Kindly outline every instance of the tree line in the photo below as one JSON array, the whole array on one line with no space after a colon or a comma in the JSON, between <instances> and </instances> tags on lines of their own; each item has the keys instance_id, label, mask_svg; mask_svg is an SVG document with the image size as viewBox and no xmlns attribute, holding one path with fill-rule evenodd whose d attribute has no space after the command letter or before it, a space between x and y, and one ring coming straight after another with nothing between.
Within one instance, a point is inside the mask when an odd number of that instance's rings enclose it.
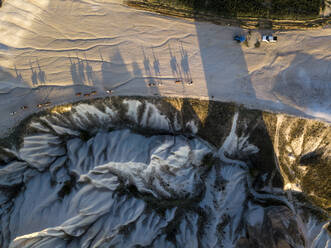
<instances>
[{"instance_id":1,"label":"tree line","mask_svg":"<svg viewBox=\"0 0 331 248\"><path fill-rule=\"evenodd\" d=\"M174 4L185 6L191 8L196 11L208 11L227 16L248 16L255 17L278 18L285 18L289 17L292 18L315 17L319 15L320 8L324 8L324 0L169 0L171 1L161 0L163 2L171 2Z\"/></svg>"}]
</instances>

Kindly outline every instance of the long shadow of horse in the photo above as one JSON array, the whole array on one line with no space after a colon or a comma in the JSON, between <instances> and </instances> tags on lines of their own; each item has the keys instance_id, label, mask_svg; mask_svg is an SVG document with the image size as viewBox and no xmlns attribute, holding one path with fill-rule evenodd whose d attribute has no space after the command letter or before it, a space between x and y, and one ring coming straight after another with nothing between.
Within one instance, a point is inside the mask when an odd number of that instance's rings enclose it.
<instances>
[{"instance_id":1,"label":"long shadow of horse","mask_svg":"<svg viewBox=\"0 0 331 248\"><path fill-rule=\"evenodd\" d=\"M74 85L82 85L83 83L83 77L81 75L83 71L79 71L79 62L80 64L78 57L76 63L72 57L68 57L70 61L70 71L72 79ZM82 70L82 66L80 66L80 70Z\"/></svg>"},{"instance_id":2,"label":"long shadow of horse","mask_svg":"<svg viewBox=\"0 0 331 248\"><path fill-rule=\"evenodd\" d=\"M169 62L170 66L173 76L174 77L176 81L181 81L183 77L182 76L181 68L180 67L174 52L173 51L169 43L168 45L169 53L170 57L170 61Z\"/></svg>"},{"instance_id":3,"label":"long shadow of horse","mask_svg":"<svg viewBox=\"0 0 331 248\"><path fill-rule=\"evenodd\" d=\"M41 84L45 84L46 82L46 76L45 71L42 70L38 60L38 58L36 62L38 67L38 72L37 76L38 74L38 79Z\"/></svg>"},{"instance_id":4,"label":"long shadow of horse","mask_svg":"<svg viewBox=\"0 0 331 248\"><path fill-rule=\"evenodd\" d=\"M162 80L160 68L160 63L158 58L153 48L151 48L152 52L152 56L148 56L146 53L146 49L142 47L143 61L144 71L145 77L146 75L145 81L145 85L146 85L148 89L148 93L154 95L159 95L159 91L158 86L162 85ZM151 63L150 57L153 59ZM134 66L137 67L137 64Z\"/></svg>"},{"instance_id":5,"label":"long shadow of horse","mask_svg":"<svg viewBox=\"0 0 331 248\"><path fill-rule=\"evenodd\" d=\"M37 72L32 65L31 61L30 63L31 77L31 81L33 86L38 86L38 74Z\"/></svg>"},{"instance_id":6,"label":"long shadow of horse","mask_svg":"<svg viewBox=\"0 0 331 248\"><path fill-rule=\"evenodd\" d=\"M191 72L190 71L188 55L187 51L183 48L182 42L180 42L180 46L181 62L181 68L183 72L184 77L184 81L187 83L191 82L192 80Z\"/></svg>"}]
</instances>

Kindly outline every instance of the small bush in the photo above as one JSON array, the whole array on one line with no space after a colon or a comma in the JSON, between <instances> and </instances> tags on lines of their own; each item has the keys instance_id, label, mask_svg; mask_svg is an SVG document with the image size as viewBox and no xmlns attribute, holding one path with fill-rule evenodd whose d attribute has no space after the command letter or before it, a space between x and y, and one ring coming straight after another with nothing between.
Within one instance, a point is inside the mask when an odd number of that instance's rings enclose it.
<instances>
[{"instance_id":1,"label":"small bush","mask_svg":"<svg viewBox=\"0 0 331 248\"><path fill-rule=\"evenodd\" d=\"M58 193L58 195L61 199L62 198L65 196L70 194L72 187L73 186L71 182L70 181L66 181L61 189Z\"/></svg>"},{"instance_id":2,"label":"small bush","mask_svg":"<svg viewBox=\"0 0 331 248\"><path fill-rule=\"evenodd\" d=\"M74 177L75 176L70 176L70 180L65 181L63 186L62 187L58 192L58 197L63 198L67 195L69 195L71 193L72 189L75 185L75 181L76 181Z\"/></svg>"},{"instance_id":3,"label":"small bush","mask_svg":"<svg viewBox=\"0 0 331 248\"><path fill-rule=\"evenodd\" d=\"M212 153L207 153L203 158L201 162L202 166L204 166L210 168L219 160L215 157L214 157Z\"/></svg>"},{"instance_id":4,"label":"small bush","mask_svg":"<svg viewBox=\"0 0 331 248\"><path fill-rule=\"evenodd\" d=\"M84 141L88 141L92 136L87 132L89 131L81 130L80 133L80 139Z\"/></svg>"}]
</instances>

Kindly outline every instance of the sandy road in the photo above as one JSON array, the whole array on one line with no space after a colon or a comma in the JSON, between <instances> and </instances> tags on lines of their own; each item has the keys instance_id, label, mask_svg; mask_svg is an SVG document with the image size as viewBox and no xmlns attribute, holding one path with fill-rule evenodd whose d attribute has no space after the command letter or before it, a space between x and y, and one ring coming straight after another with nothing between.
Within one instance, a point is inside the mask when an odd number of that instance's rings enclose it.
<instances>
[{"instance_id":1,"label":"sandy road","mask_svg":"<svg viewBox=\"0 0 331 248\"><path fill-rule=\"evenodd\" d=\"M0 24L0 112L1 116L0 127L2 133L27 115L37 110L36 104L48 101L57 104L79 100L75 95L76 92L89 92L96 89L101 96L106 95L105 89L114 89L115 95L150 95L190 97L236 102L252 108L281 112L331 121L331 28L304 31L276 32L280 41L276 44L263 44L257 49L254 44L264 31L253 31L248 46L235 44L232 39L233 35L247 32L238 28L224 27L206 23L199 23L137 10L125 6L119 1L86 0L82 1L38 0L8 0L1 9ZM24 105L30 106L25 112L19 109ZM14 111L18 112L13 117L9 114ZM175 79L180 79L181 83L176 84ZM193 85L188 84L193 79Z\"/></svg>"}]
</instances>

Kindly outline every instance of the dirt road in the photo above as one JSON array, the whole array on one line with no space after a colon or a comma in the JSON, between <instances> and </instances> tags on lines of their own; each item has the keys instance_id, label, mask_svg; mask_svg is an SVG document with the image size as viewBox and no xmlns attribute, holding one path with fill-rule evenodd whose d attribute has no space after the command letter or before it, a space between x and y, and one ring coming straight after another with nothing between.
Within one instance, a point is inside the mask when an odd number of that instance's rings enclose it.
<instances>
[{"instance_id":1,"label":"dirt road","mask_svg":"<svg viewBox=\"0 0 331 248\"><path fill-rule=\"evenodd\" d=\"M317 118L331 122L331 28L300 31L275 32L278 37L277 44L263 44L258 48L254 47L256 40L269 31L252 31L248 46L235 43L232 39L235 34L248 34L245 30L163 16L130 8L118 1L92 0L78 1L43 0L37 1L7 0L1 9L0 22L0 113L2 117L0 121L0 128L3 132L29 114L37 110L37 104L48 101L57 104L85 99L74 95L78 92L86 93L96 90L97 94L92 97L105 96L107 89L113 89L114 95L137 95L190 97L240 103L249 107L287 113L301 116ZM28 105L28 110L19 110L22 105ZM15 115L10 115L15 110Z\"/></svg>"}]
</instances>

